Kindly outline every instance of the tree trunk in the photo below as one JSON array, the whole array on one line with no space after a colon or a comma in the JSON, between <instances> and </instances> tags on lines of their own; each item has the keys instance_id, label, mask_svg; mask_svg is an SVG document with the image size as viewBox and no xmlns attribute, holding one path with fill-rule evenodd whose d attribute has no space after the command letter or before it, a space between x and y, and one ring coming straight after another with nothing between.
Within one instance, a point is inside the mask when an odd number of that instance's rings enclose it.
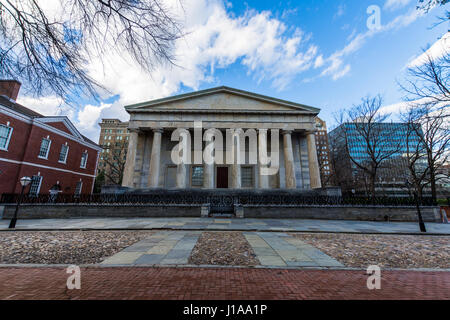
<instances>
[{"instance_id":1,"label":"tree trunk","mask_svg":"<svg viewBox=\"0 0 450 320\"><path fill-rule=\"evenodd\" d=\"M434 168L430 168L430 180L431 192L433 204L436 204L437 202L437 198L436 183L436 179L435 175Z\"/></svg>"},{"instance_id":2,"label":"tree trunk","mask_svg":"<svg viewBox=\"0 0 450 320\"><path fill-rule=\"evenodd\" d=\"M372 203L375 203L375 186L376 176L376 172L374 175L373 172L370 176L370 192L372 200Z\"/></svg>"}]
</instances>

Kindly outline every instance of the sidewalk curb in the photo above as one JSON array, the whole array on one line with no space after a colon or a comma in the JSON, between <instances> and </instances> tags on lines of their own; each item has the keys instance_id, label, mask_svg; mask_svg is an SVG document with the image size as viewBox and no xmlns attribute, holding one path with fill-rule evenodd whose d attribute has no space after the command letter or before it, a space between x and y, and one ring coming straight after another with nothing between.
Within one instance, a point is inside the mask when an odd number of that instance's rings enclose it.
<instances>
[{"instance_id":1,"label":"sidewalk curb","mask_svg":"<svg viewBox=\"0 0 450 320\"><path fill-rule=\"evenodd\" d=\"M366 232L344 231L311 230L296 230L274 229L270 230L258 229L240 229L204 228L200 229L196 228L169 228L167 227L161 228L155 227L157 228L65 228L61 229L55 228L24 228L4 229L0 228L0 232L17 231L22 232L31 231L36 232L41 231L43 232L56 231L60 232L65 231L155 231L192 231L215 232L267 232L269 233L274 232L297 233L315 233L319 234L323 233L340 234L359 234L382 235L406 235L429 236L450 236L450 233L433 233L425 232L427 233L415 232Z\"/></svg>"},{"instance_id":2,"label":"sidewalk curb","mask_svg":"<svg viewBox=\"0 0 450 320\"><path fill-rule=\"evenodd\" d=\"M14 264L0 264L0 269L17 268L21 268L25 269L30 268L66 268L75 265L81 268L101 269L116 268L169 268L180 269L184 268L197 269L249 269L251 270L256 269L285 270L330 271L361 271L365 273L367 269L352 267L305 267L273 266L240 266L218 265L150 265L152 264L147 265L113 264L109 265L93 264ZM450 268L413 268L409 269L401 268L389 268L383 269L382 267L381 271L410 272L450 272Z\"/></svg>"}]
</instances>

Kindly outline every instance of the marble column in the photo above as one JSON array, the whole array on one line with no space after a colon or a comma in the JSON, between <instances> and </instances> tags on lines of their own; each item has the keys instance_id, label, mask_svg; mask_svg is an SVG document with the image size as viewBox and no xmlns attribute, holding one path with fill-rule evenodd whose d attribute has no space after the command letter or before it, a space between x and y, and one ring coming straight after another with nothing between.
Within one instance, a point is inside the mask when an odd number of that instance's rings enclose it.
<instances>
[{"instance_id":1,"label":"marble column","mask_svg":"<svg viewBox=\"0 0 450 320\"><path fill-rule=\"evenodd\" d=\"M136 157L138 138L139 131L136 129L129 129L129 135L127 155L122 182L122 186L127 187L134 187L134 174L136 163Z\"/></svg>"},{"instance_id":2,"label":"marble column","mask_svg":"<svg viewBox=\"0 0 450 320\"><path fill-rule=\"evenodd\" d=\"M179 188L186 188L186 174L187 170L186 168L186 164L182 162L183 163L178 164L177 168L176 181L176 187Z\"/></svg>"},{"instance_id":3,"label":"marble column","mask_svg":"<svg viewBox=\"0 0 450 320\"><path fill-rule=\"evenodd\" d=\"M284 159L285 161L285 172L286 188L291 189L296 189L296 179L295 174L294 161L292 145L292 140L291 136L292 134L292 130L285 130L282 132L283 136Z\"/></svg>"},{"instance_id":4,"label":"marble column","mask_svg":"<svg viewBox=\"0 0 450 320\"><path fill-rule=\"evenodd\" d=\"M308 132L307 135L308 160L309 165L310 177L310 183L311 189L320 188L321 188L321 184L320 171L318 162L316 145L315 138L315 133L313 132Z\"/></svg>"},{"instance_id":5,"label":"marble column","mask_svg":"<svg viewBox=\"0 0 450 320\"><path fill-rule=\"evenodd\" d=\"M232 151L234 155L234 160L232 165L231 166L231 187L236 189L240 189L241 187L241 164L238 163L239 154L240 150L240 144L239 137L235 136L237 137L233 138Z\"/></svg>"},{"instance_id":6,"label":"marble column","mask_svg":"<svg viewBox=\"0 0 450 320\"><path fill-rule=\"evenodd\" d=\"M268 163L267 165L268 156L267 158L268 153L267 146L267 129L259 129L258 141L259 153L259 161L258 165L259 171L259 188L264 189L270 188L269 187L269 176L267 173L268 169ZM265 159L261 158L262 154L264 154L265 158ZM262 174L263 169L267 169L265 170L264 170L266 174Z\"/></svg>"},{"instance_id":7,"label":"marble column","mask_svg":"<svg viewBox=\"0 0 450 320\"><path fill-rule=\"evenodd\" d=\"M212 157L211 162L212 163L206 163L206 161L202 162L204 163L203 168L203 188L209 189L213 189L214 187L214 157ZM206 144L205 148L210 147L211 147L211 144L214 144L214 141L208 141Z\"/></svg>"},{"instance_id":8,"label":"marble column","mask_svg":"<svg viewBox=\"0 0 450 320\"><path fill-rule=\"evenodd\" d=\"M158 129L153 129L153 140L151 154L149 173L149 187L154 188L158 187L159 185L160 160L161 148L161 144L162 134L163 130L160 128L156 128ZM178 181L178 173L177 175L177 183Z\"/></svg>"}]
</instances>

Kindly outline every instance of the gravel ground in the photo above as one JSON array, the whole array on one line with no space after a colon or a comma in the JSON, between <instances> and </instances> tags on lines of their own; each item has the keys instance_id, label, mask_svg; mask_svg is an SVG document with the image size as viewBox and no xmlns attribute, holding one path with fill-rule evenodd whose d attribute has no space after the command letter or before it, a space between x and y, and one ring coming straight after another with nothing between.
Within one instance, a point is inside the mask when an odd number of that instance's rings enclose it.
<instances>
[{"instance_id":1,"label":"gravel ground","mask_svg":"<svg viewBox=\"0 0 450 320\"><path fill-rule=\"evenodd\" d=\"M84 264L97 263L127 247L149 236L153 232L145 231L66 231L44 232L13 231L9 232L0 232L0 263L4 264L23 263L52 264Z\"/></svg>"},{"instance_id":2,"label":"gravel ground","mask_svg":"<svg viewBox=\"0 0 450 320\"><path fill-rule=\"evenodd\" d=\"M450 268L450 237L446 236L423 236L401 235L368 235L346 234L290 234L314 246L349 267L366 267L370 265L378 265L386 268Z\"/></svg>"},{"instance_id":3,"label":"gravel ground","mask_svg":"<svg viewBox=\"0 0 450 320\"><path fill-rule=\"evenodd\" d=\"M203 232L197 243L191 253L188 263L199 265L203 264L214 265L228 265L251 266L259 265L260 264L250 245L245 238L240 232Z\"/></svg>"}]
</instances>

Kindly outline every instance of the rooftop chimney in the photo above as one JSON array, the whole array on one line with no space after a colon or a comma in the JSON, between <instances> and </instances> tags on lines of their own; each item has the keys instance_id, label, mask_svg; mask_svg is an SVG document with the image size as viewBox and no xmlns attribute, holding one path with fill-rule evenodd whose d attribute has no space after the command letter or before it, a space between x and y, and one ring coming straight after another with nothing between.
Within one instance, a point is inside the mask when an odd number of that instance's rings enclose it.
<instances>
[{"instance_id":1,"label":"rooftop chimney","mask_svg":"<svg viewBox=\"0 0 450 320\"><path fill-rule=\"evenodd\" d=\"M21 83L15 80L0 80L0 95L3 95L15 101L17 99L18 95L21 85Z\"/></svg>"}]
</instances>

